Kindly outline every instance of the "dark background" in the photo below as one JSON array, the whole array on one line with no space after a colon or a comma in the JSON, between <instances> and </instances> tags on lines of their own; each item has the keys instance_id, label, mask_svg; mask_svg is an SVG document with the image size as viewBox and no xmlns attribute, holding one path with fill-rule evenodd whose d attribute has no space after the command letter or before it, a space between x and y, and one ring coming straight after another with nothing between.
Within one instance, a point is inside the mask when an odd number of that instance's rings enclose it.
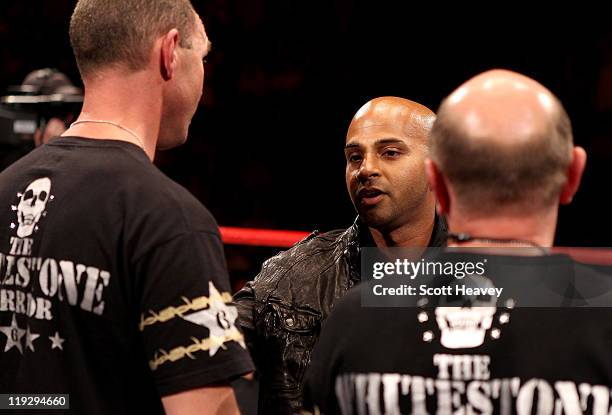
<instances>
[{"instance_id":1,"label":"dark background","mask_svg":"<svg viewBox=\"0 0 612 415\"><path fill-rule=\"evenodd\" d=\"M306 230L347 227L355 215L344 186L343 138L353 113L366 101L376 96L395 95L418 101L435 110L444 96L470 77L486 69L500 67L519 71L543 83L561 98L573 122L576 143L586 148L589 158L583 185L572 206L561 208L557 245L573 246L610 246L611 230L607 200L612 159L612 28L605 11L581 7L534 12L533 7L500 2L495 9L451 10L440 2L426 7L418 3L344 0L311 2L294 0L204 0L193 2L202 17L214 48L206 67L206 83L203 101L193 123L187 145L158 155L156 163L165 172L192 192L211 210L221 225ZM29 71L44 67L57 67L78 84L79 79L66 32L74 0L28 1L1 0L0 5L0 91L21 82ZM228 259L235 278L251 278L263 259L277 251L272 249L228 247Z\"/></svg>"}]
</instances>

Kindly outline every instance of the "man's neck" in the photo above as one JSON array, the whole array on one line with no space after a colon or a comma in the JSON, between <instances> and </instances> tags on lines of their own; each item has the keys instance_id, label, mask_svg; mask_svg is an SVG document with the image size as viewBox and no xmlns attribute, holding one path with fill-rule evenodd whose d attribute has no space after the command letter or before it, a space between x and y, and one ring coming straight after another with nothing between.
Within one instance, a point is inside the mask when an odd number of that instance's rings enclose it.
<instances>
[{"instance_id":1,"label":"man's neck","mask_svg":"<svg viewBox=\"0 0 612 415\"><path fill-rule=\"evenodd\" d=\"M457 243L449 240L449 246L474 247L490 246L499 247L507 240L509 245L517 246L522 242L526 246L552 247L554 239L557 217L557 211L553 210L536 214L519 216L472 217L468 218L449 215L447 219L450 233L457 234L468 234L473 240Z\"/></svg>"},{"instance_id":2,"label":"man's neck","mask_svg":"<svg viewBox=\"0 0 612 415\"><path fill-rule=\"evenodd\" d=\"M62 135L71 135L82 136L95 139L115 139L132 143L143 148L149 159L153 160L158 137L162 106L161 88L152 81L145 70L127 74L109 71L86 81L83 109L77 121L89 120L106 121L111 123L80 123L70 128ZM120 125L123 129L117 127L112 123Z\"/></svg>"},{"instance_id":3,"label":"man's neck","mask_svg":"<svg viewBox=\"0 0 612 415\"><path fill-rule=\"evenodd\" d=\"M430 242L434 228L435 220L435 211L433 206L430 211L425 213L421 217L416 220L408 222L398 227L386 232L370 227L369 228L370 232L377 247L426 247Z\"/></svg>"}]
</instances>

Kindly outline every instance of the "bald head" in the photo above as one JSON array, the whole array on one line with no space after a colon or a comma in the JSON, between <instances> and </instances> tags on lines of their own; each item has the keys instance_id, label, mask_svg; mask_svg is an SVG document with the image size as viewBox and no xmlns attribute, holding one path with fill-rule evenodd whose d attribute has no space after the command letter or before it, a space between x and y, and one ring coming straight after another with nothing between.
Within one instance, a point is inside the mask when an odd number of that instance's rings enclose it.
<instances>
[{"instance_id":1,"label":"bald head","mask_svg":"<svg viewBox=\"0 0 612 415\"><path fill-rule=\"evenodd\" d=\"M562 111L560 103L550 91L535 81L517 73L503 70L492 70L472 78L451 94L444 102L442 108L448 116L448 120L461 129L473 140L492 140L501 145L519 145L526 141L540 138L552 128L558 119L559 112Z\"/></svg>"},{"instance_id":2,"label":"bald head","mask_svg":"<svg viewBox=\"0 0 612 415\"><path fill-rule=\"evenodd\" d=\"M558 99L545 87L533 80L517 73L503 70L492 70L479 75L466 82L443 101L432 131L432 158L454 189L458 202L466 211L491 212L504 208L544 207L556 204L562 186L566 179L566 171L572 159L572 134L569 119Z\"/></svg>"},{"instance_id":3,"label":"bald head","mask_svg":"<svg viewBox=\"0 0 612 415\"><path fill-rule=\"evenodd\" d=\"M399 134L413 138L423 144L427 144L427 139L435 118L435 114L426 107L418 103L403 98L395 97L379 97L369 101L360 108L355 115L352 120L347 133L347 139L352 136L357 134L361 134L366 132L373 133L377 131L394 130L395 134Z\"/></svg>"},{"instance_id":4,"label":"bald head","mask_svg":"<svg viewBox=\"0 0 612 415\"><path fill-rule=\"evenodd\" d=\"M395 97L380 97L368 102L358 110L352 120L347 133L345 147L347 189L360 216L368 226L386 232L410 226L420 222L433 223L434 208L435 204L433 194L427 183L424 166L428 151L428 136L435 119L434 113L422 105L409 100Z\"/></svg>"}]
</instances>

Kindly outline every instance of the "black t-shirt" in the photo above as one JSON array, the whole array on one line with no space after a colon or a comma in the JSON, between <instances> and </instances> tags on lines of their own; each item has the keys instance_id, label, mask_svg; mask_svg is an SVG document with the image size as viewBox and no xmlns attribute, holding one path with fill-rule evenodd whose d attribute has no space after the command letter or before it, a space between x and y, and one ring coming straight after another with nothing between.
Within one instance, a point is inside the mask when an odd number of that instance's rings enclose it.
<instances>
[{"instance_id":1,"label":"black t-shirt","mask_svg":"<svg viewBox=\"0 0 612 415\"><path fill-rule=\"evenodd\" d=\"M612 405L612 310L604 305L609 302L610 278L573 262L565 255L532 258L498 257L501 263L516 269L516 263L526 264L535 277L533 289L538 290L544 280L553 293L546 301L550 301L559 292L570 293L571 300L564 307L522 308L519 300L490 306L455 308L418 305L420 299L415 299L414 307L392 308L361 307L362 291L372 288L366 283L351 291L337 306L328 319L313 355L304 393L305 408L321 414L450 414L454 413L469 414L562 414L608 414ZM586 308L566 307L582 303L599 306ZM562 270L553 287L548 283Z\"/></svg>"},{"instance_id":2,"label":"black t-shirt","mask_svg":"<svg viewBox=\"0 0 612 415\"><path fill-rule=\"evenodd\" d=\"M122 413L161 413L161 396L229 380L253 369L242 336L235 328L236 310L232 305L222 245L215 219L194 197L159 171L138 147L123 141L61 137L35 150L0 174L0 393L47 393L70 394L70 407L77 413L97 414Z\"/></svg>"}]
</instances>

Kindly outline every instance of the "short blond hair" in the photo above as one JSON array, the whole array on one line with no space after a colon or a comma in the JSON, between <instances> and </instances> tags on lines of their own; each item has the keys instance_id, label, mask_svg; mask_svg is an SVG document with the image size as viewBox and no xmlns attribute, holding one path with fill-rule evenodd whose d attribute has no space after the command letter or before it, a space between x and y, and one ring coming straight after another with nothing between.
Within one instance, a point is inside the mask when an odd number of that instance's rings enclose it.
<instances>
[{"instance_id":1,"label":"short blond hair","mask_svg":"<svg viewBox=\"0 0 612 415\"><path fill-rule=\"evenodd\" d=\"M145 66L155 39L173 28L178 29L180 36L180 46L190 48L190 39L196 28L196 14L189 0L79 0L73 12L70 23L70 40L80 73L84 77L101 68L114 64L121 64L132 70L139 70Z\"/></svg>"}]
</instances>

